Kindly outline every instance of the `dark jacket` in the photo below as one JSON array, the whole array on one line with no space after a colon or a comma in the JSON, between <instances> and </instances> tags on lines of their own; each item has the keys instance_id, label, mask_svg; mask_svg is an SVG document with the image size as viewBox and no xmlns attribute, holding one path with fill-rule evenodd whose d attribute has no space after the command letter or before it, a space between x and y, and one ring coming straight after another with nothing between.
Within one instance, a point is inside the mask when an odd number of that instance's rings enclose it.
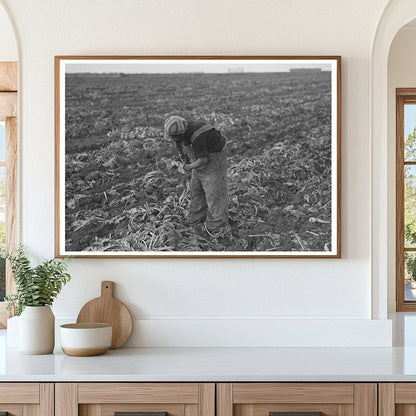
<instances>
[{"instance_id":1,"label":"dark jacket","mask_svg":"<svg viewBox=\"0 0 416 416\"><path fill-rule=\"evenodd\" d=\"M193 121L188 121L188 128L184 135L183 143L186 146L192 145L192 148L195 154L196 158L200 158L207 157L209 153L217 153L223 150L225 145L225 138L221 135L219 131L213 128L203 133L196 137L192 144L191 142L191 138L194 132L202 126L208 123L203 122Z\"/></svg>"}]
</instances>

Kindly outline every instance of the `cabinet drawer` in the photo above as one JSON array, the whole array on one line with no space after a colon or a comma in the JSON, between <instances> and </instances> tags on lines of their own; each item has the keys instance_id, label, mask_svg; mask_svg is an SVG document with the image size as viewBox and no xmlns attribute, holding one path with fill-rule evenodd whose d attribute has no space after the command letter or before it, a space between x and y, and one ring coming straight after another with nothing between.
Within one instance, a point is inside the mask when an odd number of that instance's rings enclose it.
<instances>
[{"instance_id":1,"label":"cabinet drawer","mask_svg":"<svg viewBox=\"0 0 416 416\"><path fill-rule=\"evenodd\" d=\"M0 415L17 416L35 415L50 416L54 416L54 407L53 384L47 383L0 383Z\"/></svg>"},{"instance_id":2,"label":"cabinet drawer","mask_svg":"<svg viewBox=\"0 0 416 416\"><path fill-rule=\"evenodd\" d=\"M217 387L217 416L319 416L377 416L377 385L373 383L233 383L219 383Z\"/></svg>"},{"instance_id":3,"label":"cabinet drawer","mask_svg":"<svg viewBox=\"0 0 416 416\"><path fill-rule=\"evenodd\" d=\"M0 403L11 403L34 404L38 404L40 400L39 383L0 383Z\"/></svg>"},{"instance_id":4,"label":"cabinet drawer","mask_svg":"<svg viewBox=\"0 0 416 416\"><path fill-rule=\"evenodd\" d=\"M197 404L199 401L199 387L198 383L181 384L182 383L113 383L109 384L97 383L80 383L78 386L78 402L81 403L188 403Z\"/></svg>"},{"instance_id":5,"label":"cabinet drawer","mask_svg":"<svg viewBox=\"0 0 416 416\"><path fill-rule=\"evenodd\" d=\"M56 416L88 416L92 415L111 416L124 413L133 415L137 413L142 416L215 416L215 383L58 383L55 387Z\"/></svg>"}]
</instances>

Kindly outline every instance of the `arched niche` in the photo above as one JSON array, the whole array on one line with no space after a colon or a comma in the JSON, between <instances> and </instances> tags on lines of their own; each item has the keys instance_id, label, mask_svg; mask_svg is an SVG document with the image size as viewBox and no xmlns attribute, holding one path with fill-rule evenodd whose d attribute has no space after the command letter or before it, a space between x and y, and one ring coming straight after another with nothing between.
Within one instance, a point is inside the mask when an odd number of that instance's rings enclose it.
<instances>
[{"instance_id":1,"label":"arched niche","mask_svg":"<svg viewBox=\"0 0 416 416\"><path fill-rule=\"evenodd\" d=\"M396 0L388 3L381 17L375 35L371 55L370 93L371 99L371 136L372 150L371 155L372 189L371 200L372 206L371 227L372 233L371 240L372 308L372 317L376 319L387 319L388 282L392 280L392 264L395 260L394 238L391 234L391 222L394 217L394 195L391 191L389 175L394 174L389 167L389 140L395 140L388 135L388 58L391 45L398 31L405 25L416 17L416 2L412 0Z\"/></svg>"}]
</instances>

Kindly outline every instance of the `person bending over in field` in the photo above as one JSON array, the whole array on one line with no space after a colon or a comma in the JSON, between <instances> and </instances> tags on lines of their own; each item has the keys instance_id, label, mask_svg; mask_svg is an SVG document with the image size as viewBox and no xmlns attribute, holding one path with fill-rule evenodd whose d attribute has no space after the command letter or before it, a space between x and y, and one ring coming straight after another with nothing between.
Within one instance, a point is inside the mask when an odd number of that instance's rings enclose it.
<instances>
[{"instance_id":1,"label":"person bending over in field","mask_svg":"<svg viewBox=\"0 0 416 416\"><path fill-rule=\"evenodd\" d=\"M171 116L164 122L165 136L171 137L175 142L177 148L181 155L188 155L190 163L186 163L182 166L185 172L191 171L191 198L189 220L191 226L196 227L200 224L204 224L206 232L213 237L219 237L229 232L228 221L228 206L229 202L227 180L227 159L225 149L226 141L219 131L212 126L203 122L187 120L178 116Z\"/></svg>"}]
</instances>

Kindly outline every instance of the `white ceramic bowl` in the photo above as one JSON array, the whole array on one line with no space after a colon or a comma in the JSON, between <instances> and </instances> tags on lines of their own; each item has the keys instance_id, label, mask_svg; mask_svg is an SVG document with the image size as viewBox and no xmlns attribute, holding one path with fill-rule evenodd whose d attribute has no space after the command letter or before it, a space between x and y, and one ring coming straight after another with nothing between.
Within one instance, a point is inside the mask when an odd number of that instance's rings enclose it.
<instances>
[{"instance_id":1,"label":"white ceramic bowl","mask_svg":"<svg viewBox=\"0 0 416 416\"><path fill-rule=\"evenodd\" d=\"M112 326L105 323L72 323L70 324L65 324L60 326L60 334L61 348L65 354L75 356L89 356L102 354L110 348L112 339Z\"/></svg>"}]
</instances>

